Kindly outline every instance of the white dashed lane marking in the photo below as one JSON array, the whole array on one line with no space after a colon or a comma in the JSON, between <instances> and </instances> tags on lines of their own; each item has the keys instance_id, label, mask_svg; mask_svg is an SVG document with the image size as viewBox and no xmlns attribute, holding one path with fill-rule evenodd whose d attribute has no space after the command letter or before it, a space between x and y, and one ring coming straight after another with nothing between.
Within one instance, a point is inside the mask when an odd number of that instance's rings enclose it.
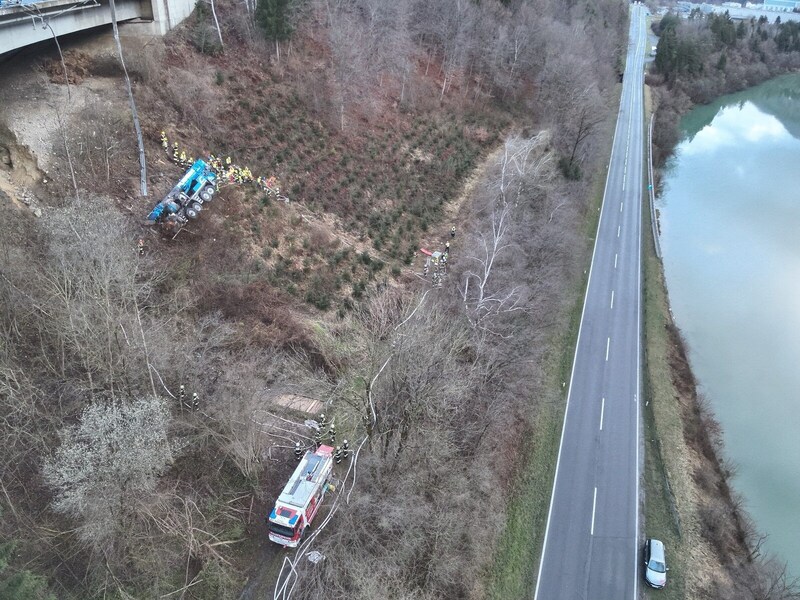
<instances>
[{"instance_id":1,"label":"white dashed lane marking","mask_svg":"<svg viewBox=\"0 0 800 600\"><path fill-rule=\"evenodd\" d=\"M604 413L604 406L605 400L606 399L602 398L601 403L600 428L599 426L600 431L604 430L603 429Z\"/></svg>"}]
</instances>

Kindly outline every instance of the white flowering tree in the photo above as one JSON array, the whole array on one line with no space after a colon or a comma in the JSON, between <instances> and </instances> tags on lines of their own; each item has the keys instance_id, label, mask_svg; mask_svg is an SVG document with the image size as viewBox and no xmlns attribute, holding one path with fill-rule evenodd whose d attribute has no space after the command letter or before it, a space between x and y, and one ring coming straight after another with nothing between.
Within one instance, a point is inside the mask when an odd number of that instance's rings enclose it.
<instances>
[{"instance_id":1,"label":"white flowering tree","mask_svg":"<svg viewBox=\"0 0 800 600\"><path fill-rule=\"evenodd\" d=\"M152 396L125 402L95 403L84 410L79 424L61 431L61 444L50 459L45 462L43 472L45 480L55 492L54 509L77 520L79 535L85 543L104 550L114 545L114 538L124 531L148 498L152 498L159 477L172 462L178 447L168 437L170 415L163 400Z\"/></svg>"}]
</instances>

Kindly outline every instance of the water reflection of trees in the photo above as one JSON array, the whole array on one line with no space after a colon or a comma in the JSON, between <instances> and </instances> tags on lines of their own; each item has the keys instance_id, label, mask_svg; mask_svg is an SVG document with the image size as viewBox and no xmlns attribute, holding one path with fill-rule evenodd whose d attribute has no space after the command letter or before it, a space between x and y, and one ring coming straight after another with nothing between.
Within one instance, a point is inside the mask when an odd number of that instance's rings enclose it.
<instances>
[{"instance_id":1,"label":"water reflection of trees","mask_svg":"<svg viewBox=\"0 0 800 600\"><path fill-rule=\"evenodd\" d=\"M696 107L692 112L690 118L685 118L682 124L685 140L692 141L697 133L710 124L719 113L727 107L737 106L741 111L748 101L765 114L775 117L793 137L800 139L800 76L794 74L779 77L747 90L724 96L710 104Z\"/></svg>"}]
</instances>

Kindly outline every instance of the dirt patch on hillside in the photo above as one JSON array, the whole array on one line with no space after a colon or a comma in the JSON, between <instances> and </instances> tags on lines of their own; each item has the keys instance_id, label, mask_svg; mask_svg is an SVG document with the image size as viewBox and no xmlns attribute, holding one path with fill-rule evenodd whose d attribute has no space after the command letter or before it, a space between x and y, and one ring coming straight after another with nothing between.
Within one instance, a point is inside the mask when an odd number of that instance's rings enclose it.
<instances>
[{"instance_id":1,"label":"dirt patch on hillside","mask_svg":"<svg viewBox=\"0 0 800 600\"><path fill-rule=\"evenodd\" d=\"M297 411L303 412L308 414L315 415L322 409L323 404L320 400L294 394L284 394L277 397L273 400L274 404Z\"/></svg>"},{"instance_id":2,"label":"dirt patch on hillside","mask_svg":"<svg viewBox=\"0 0 800 600\"><path fill-rule=\"evenodd\" d=\"M18 143L16 135L0 121L0 190L17 209L29 208L35 216L41 216L41 203L37 201L37 196L41 196L42 188L51 182L40 172L35 158L26 147ZM39 189L38 193L32 191Z\"/></svg>"},{"instance_id":3,"label":"dirt patch on hillside","mask_svg":"<svg viewBox=\"0 0 800 600\"><path fill-rule=\"evenodd\" d=\"M59 59L54 58L48 59L43 62L43 68L50 81L55 84L63 84L66 82L73 85L77 85L81 83L89 76L92 59L86 53L76 50L72 50L63 53L63 62Z\"/></svg>"},{"instance_id":4,"label":"dirt patch on hillside","mask_svg":"<svg viewBox=\"0 0 800 600\"><path fill-rule=\"evenodd\" d=\"M11 130L4 124L0 122L0 173L4 173L15 186L32 186L38 183L42 178L36 159L26 147L18 142L17 138Z\"/></svg>"},{"instance_id":5,"label":"dirt patch on hillside","mask_svg":"<svg viewBox=\"0 0 800 600\"><path fill-rule=\"evenodd\" d=\"M3 83L0 87L0 119L12 133L20 148L25 147L36 168L27 175L41 171L51 180L58 180L63 184L71 180L63 158L65 132L78 128L87 129L84 112L89 108L96 113L99 107L114 107L121 110L127 106L123 88L117 79L93 76L97 61L81 50L68 48L68 42L62 45L70 85L64 85L64 69L58 54L54 51L43 59L35 55L24 55L4 68ZM109 39L103 38L106 46Z\"/></svg>"}]
</instances>

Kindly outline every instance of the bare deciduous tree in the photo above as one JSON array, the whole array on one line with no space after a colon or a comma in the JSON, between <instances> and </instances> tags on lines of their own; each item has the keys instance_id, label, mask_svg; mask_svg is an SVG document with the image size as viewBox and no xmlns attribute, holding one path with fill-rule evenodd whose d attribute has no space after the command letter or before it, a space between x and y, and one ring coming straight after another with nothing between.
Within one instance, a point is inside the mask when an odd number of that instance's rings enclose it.
<instances>
[{"instance_id":1,"label":"bare deciduous tree","mask_svg":"<svg viewBox=\"0 0 800 600\"><path fill-rule=\"evenodd\" d=\"M477 266L465 270L462 299L471 322L477 327L486 328L486 319L493 315L525 310L524 301L525 289L523 285L513 283L509 286L495 286L493 275L499 261L517 243L511 230L514 209L534 188L550 160L550 155L544 151L549 137L541 134L532 138L526 139L515 136L507 140L499 158L498 163L485 188L489 195L486 199L488 215L478 234L478 251L467 254L467 259Z\"/></svg>"},{"instance_id":2,"label":"bare deciduous tree","mask_svg":"<svg viewBox=\"0 0 800 600\"><path fill-rule=\"evenodd\" d=\"M328 31L334 66L334 86L339 124L341 131L345 131L345 121L346 110L349 105L358 101L365 89L365 81L368 77L368 43L363 30L353 19L351 15L345 14L337 14Z\"/></svg>"},{"instance_id":3,"label":"bare deciduous tree","mask_svg":"<svg viewBox=\"0 0 800 600\"><path fill-rule=\"evenodd\" d=\"M608 103L604 101L600 85L592 75L592 71L598 69L598 59L593 53L590 43L581 32L562 26L553 26L547 32L547 51L544 66L539 77L541 92L540 97L546 116L553 128L553 140L563 157L563 164L569 167L565 172L582 162L585 157L593 155L590 140L599 127L609 116ZM567 46L573 50L566 51Z\"/></svg>"},{"instance_id":4,"label":"bare deciduous tree","mask_svg":"<svg viewBox=\"0 0 800 600\"><path fill-rule=\"evenodd\" d=\"M47 234L48 263L43 269L33 271L37 292L41 299L31 308L46 318L37 319L34 325L43 343L51 344L53 351L41 354L41 368L59 377L85 377L85 389L91 394L102 392L113 397L122 386L130 392L137 391L137 382L149 377L140 330L140 308L153 293L153 287L162 275L159 270L139 271L147 259L137 256L128 223L124 216L102 199L92 197L73 202L61 209L51 209L43 220L42 225ZM18 277L32 277L30 271ZM80 372L74 369L81 364Z\"/></svg>"},{"instance_id":5,"label":"bare deciduous tree","mask_svg":"<svg viewBox=\"0 0 800 600\"><path fill-rule=\"evenodd\" d=\"M219 22L216 11L215 0L209 0L214 21L220 44L221 49L224 51L224 45Z\"/></svg>"},{"instance_id":6,"label":"bare deciduous tree","mask_svg":"<svg viewBox=\"0 0 800 600\"><path fill-rule=\"evenodd\" d=\"M521 285L495 292L489 288L492 272L501 255L513 245L509 231L511 215L511 205L505 204L495 210L489 218L491 230L488 234L480 233L483 254L479 256L472 255L467 257L478 264L477 268L466 272L462 296L466 310L473 324L482 328L487 317L500 313L524 310L522 303Z\"/></svg>"},{"instance_id":7,"label":"bare deciduous tree","mask_svg":"<svg viewBox=\"0 0 800 600\"><path fill-rule=\"evenodd\" d=\"M501 93L502 98L513 97L518 93L525 78L534 76L538 68L537 55L542 53L539 30L541 26L536 8L529 4L524 3L514 10L506 9L495 18L500 24L497 31L489 38L487 46L489 50L483 57L488 76Z\"/></svg>"},{"instance_id":8,"label":"bare deciduous tree","mask_svg":"<svg viewBox=\"0 0 800 600\"><path fill-rule=\"evenodd\" d=\"M742 582L752 595L753 600L795 600L800 598L800 578L794 577L788 572L786 563L774 557L763 557L744 570L753 572L751 577L741 577Z\"/></svg>"}]
</instances>

